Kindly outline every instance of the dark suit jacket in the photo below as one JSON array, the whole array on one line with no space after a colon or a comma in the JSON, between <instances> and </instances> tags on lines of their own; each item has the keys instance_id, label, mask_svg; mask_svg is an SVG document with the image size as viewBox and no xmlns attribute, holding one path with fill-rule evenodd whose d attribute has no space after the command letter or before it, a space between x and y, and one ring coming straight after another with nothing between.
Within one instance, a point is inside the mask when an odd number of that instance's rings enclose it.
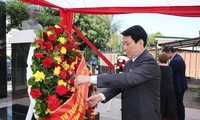
<instances>
[{"instance_id":1,"label":"dark suit jacket","mask_svg":"<svg viewBox=\"0 0 200 120\"><path fill-rule=\"evenodd\" d=\"M181 92L185 92L187 89L188 88L186 79L185 74L185 69L186 69L184 60L182 58L179 54L175 54L175 55L170 62L169 66L173 69L173 79L175 91L176 93Z\"/></svg>"},{"instance_id":2,"label":"dark suit jacket","mask_svg":"<svg viewBox=\"0 0 200 120\"><path fill-rule=\"evenodd\" d=\"M98 75L97 78L97 86L100 87L104 87L108 88L106 90L102 92L105 96L106 98L105 102L109 101L109 100L120 93L122 93L122 120L160 120L160 68L155 60L152 56L146 49L131 65L127 65L133 60L129 60L125 66L125 72L124 72L120 74L116 74ZM130 66L130 71L129 69Z\"/></svg>"}]
</instances>

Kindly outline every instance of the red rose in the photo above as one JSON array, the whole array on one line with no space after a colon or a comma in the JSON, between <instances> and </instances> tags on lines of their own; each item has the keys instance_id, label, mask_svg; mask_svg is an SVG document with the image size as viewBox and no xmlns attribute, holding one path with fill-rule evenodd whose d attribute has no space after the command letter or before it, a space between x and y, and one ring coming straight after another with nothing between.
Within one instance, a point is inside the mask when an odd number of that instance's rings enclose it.
<instances>
[{"instance_id":1,"label":"red rose","mask_svg":"<svg viewBox=\"0 0 200 120\"><path fill-rule=\"evenodd\" d=\"M68 43L71 45L75 42L70 38L67 38Z\"/></svg>"},{"instance_id":2,"label":"red rose","mask_svg":"<svg viewBox=\"0 0 200 120\"><path fill-rule=\"evenodd\" d=\"M51 41L55 41L56 40L56 36L52 34L51 33L48 37L49 40Z\"/></svg>"},{"instance_id":3,"label":"red rose","mask_svg":"<svg viewBox=\"0 0 200 120\"><path fill-rule=\"evenodd\" d=\"M37 42L35 43L39 45L43 44L43 40L42 39L38 39L34 41Z\"/></svg>"},{"instance_id":4,"label":"red rose","mask_svg":"<svg viewBox=\"0 0 200 120\"><path fill-rule=\"evenodd\" d=\"M41 93L39 89L33 89L30 91L30 96L31 94L32 98L36 99L40 97L41 95Z\"/></svg>"},{"instance_id":5,"label":"red rose","mask_svg":"<svg viewBox=\"0 0 200 120\"><path fill-rule=\"evenodd\" d=\"M48 26L48 30L54 30L54 26Z\"/></svg>"},{"instance_id":6,"label":"red rose","mask_svg":"<svg viewBox=\"0 0 200 120\"><path fill-rule=\"evenodd\" d=\"M57 34L62 34L63 33L63 29L61 28L57 28L53 31Z\"/></svg>"},{"instance_id":7,"label":"red rose","mask_svg":"<svg viewBox=\"0 0 200 120\"><path fill-rule=\"evenodd\" d=\"M47 98L47 105L50 111L53 111L57 109L61 104L61 103L57 97L55 96L57 95L49 95Z\"/></svg>"},{"instance_id":8,"label":"red rose","mask_svg":"<svg viewBox=\"0 0 200 120\"><path fill-rule=\"evenodd\" d=\"M53 44L52 46L51 42L45 42L44 45L46 49L46 50L48 53L50 49L53 48Z\"/></svg>"},{"instance_id":9,"label":"red rose","mask_svg":"<svg viewBox=\"0 0 200 120\"><path fill-rule=\"evenodd\" d=\"M43 53L37 52L39 53L34 53L34 56L37 58L44 58Z\"/></svg>"},{"instance_id":10,"label":"red rose","mask_svg":"<svg viewBox=\"0 0 200 120\"><path fill-rule=\"evenodd\" d=\"M66 79L66 73L63 71L61 71L59 75L62 79Z\"/></svg>"},{"instance_id":11,"label":"red rose","mask_svg":"<svg viewBox=\"0 0 200 120\"><path fill-rule=\"evenodd\" d=\"M66 94L68 90L67 90L66 86L62 85L58 85L56 88L56 93L60 95L61 96L65 95Z\"/></svg>"},{"instance_id":12,"label":"red rose","mask_svg":"<svg viewBox=\"0 0 200 120\"><path fill-rule=\"evenodd\" d=\"M52 58L48 57L46 57L46 58L42 60L43 64L45 68L48 68L53 62Z\"/></svg>"}]
</instances>

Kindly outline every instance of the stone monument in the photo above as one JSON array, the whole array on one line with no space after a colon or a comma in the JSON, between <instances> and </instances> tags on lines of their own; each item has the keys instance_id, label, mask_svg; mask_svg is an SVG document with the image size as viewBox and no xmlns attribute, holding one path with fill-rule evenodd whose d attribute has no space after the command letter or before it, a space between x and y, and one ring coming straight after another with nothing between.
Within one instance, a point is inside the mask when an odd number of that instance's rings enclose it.
<instances>
[{"instance_id":1,"label":"stone monument","mask_svg":"<svg viewBox=\"0 0 200 120\"><path fill-rule=\"evenodd\" d=\"M27 14L29 15L29 19L27 20L25 20L21 22L22 28L22 30L33 29L43 29L43 28L38 22L39 12L40 12L37 6L35 5L29 5L26 9Z\"/></svg>"}]
</instances>

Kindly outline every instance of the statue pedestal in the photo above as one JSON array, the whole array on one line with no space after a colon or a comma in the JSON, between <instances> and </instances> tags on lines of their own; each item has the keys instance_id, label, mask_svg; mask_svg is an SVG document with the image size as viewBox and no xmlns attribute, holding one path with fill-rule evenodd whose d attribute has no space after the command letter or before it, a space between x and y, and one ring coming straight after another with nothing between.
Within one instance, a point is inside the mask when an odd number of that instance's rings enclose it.
<instances>
[{"instance_id":1,"label":"statue pedestal","mask_svg":"<svg viewBox=\"0 0 200 120\"><path fill-rule=\"evenodd\" d=\"M8 41L8 42L12 44L17 43L29 43L33 42L36 37L35 32L34 34L34 30L22 30L20 31L12 31L10 35L11 35L11 36Z\"/></svg>"}]
</instances>

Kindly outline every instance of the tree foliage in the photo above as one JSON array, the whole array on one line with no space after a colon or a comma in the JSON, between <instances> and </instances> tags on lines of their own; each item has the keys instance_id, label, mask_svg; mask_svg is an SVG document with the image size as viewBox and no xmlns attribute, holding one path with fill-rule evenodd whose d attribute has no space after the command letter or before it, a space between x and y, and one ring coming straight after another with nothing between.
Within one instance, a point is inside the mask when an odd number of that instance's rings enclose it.
<instances>
[{"instance_id":1,"label":"tree foliage","mask_svg":"<svg viewBox=\"0 0 200 120\"><path fill-rule=\"evenodd\" d=\"M108 50L109 47L107 43L110 38L111 35L113 30L111 26L111 21L110 16L106 15L91 15L75 14L73 23L98 49L103 50ZM28 16L25 10L29 4L21 2L18 0L9 0L7 1L6 2L7 20L11 21L7 24L7 32L8 32L12 29L10 28L15 28L21 30L21 22L28 19ZM39 6L40 10L39 23L44 27L49 25L53 25L58 24L59 26L60 20L59 11L56 9L52 9L47 7L43 7ZM87 46L80 37L79 40L82 43L81 48L84 50L90 50L87 52L89 52L94 55L95 53L90 49L86 49Z\"/></svg>"},{"instance_id":2,"label":"tree foliage","mask_svg":"<svg viewBox=\"0 0 200 120\"><path fill-rule=\"evenodd\" d=\"M81 30L84 35L98 48L96 49L106 50L108 48L107 43L110 37L110 32L111 28L110 23L109 16L91 15L76 14L75 17L74 21L74 25L77 26L79 30ZM82 44L83 50L86 46L86 45L82 40L79 41L83 43Z\"/></svg>"},{"instance_id":3,"label":"tree foliage","mask_svg":"<svg viewBox=\"0 0 200 120\"><path fill-rule=\"evenodd\" d=\"M153 33L148 36L147 47L148 48L155 47L156 45L155 35L156 36L164 36L162 33L158 32L154 33Z\"/></svg>"}]
</instances>

